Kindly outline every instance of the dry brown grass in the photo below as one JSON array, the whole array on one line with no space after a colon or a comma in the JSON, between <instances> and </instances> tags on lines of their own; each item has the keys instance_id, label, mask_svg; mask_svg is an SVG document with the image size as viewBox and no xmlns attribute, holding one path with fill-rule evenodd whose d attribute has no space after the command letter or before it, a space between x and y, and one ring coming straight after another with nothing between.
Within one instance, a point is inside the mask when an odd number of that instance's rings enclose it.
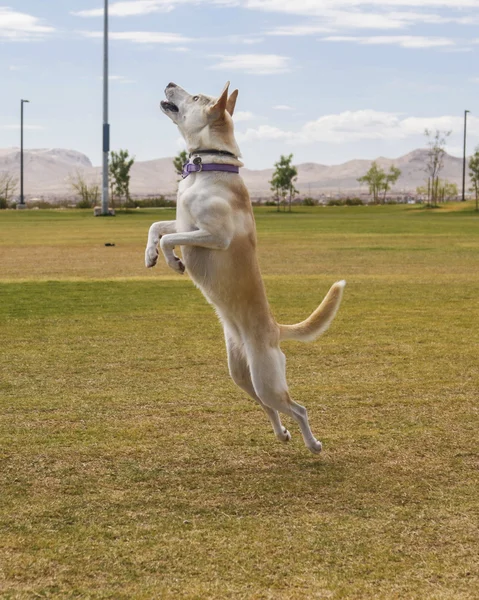
<instances>
[{"instance_id":1,"label":"dry brown grass","mask_svg":"<svg viewBox=\"0 0 479 600\"><path fill-rule=\"evenodd\" d=\"M2 348L0 387L0 593L2 598L107 598L388 599L476 599L478 586L478 352L479 346L478 219L472 214L361 207L354 209L314 209L290 216L258 211L261 259L272 306L279 320L291 323L308 314L336 278L348 279L344 303L330 331L315 344L284 343L292 396L308 407L313 429L326 447L319 459L307 453L294 426L289 446L276 442L265 417L228 379L221 330L209 306L187 280L169 274L161 264L157 273L143 271L142 256L146 230L155 213L95 220L77 213L46 213L0 217L1 263L0 343ZM117 242L115 248L104 248L105 241Z\"/></svg>"}]
</instances>

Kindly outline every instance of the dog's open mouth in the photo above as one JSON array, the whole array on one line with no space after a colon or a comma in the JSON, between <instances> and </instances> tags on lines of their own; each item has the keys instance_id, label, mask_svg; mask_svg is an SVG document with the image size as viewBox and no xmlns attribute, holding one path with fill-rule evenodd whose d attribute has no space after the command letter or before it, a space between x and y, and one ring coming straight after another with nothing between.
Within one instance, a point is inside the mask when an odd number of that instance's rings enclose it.
<instances>
[{"instance_id":1,"label":"dog's open mouth","mask_svg":"<svg viewBox=\"0 0 479 600\"><path fill-rule=\"evenodd\" d=\"M179 110L177 106L174 103L166 101L161 101L161 106L164 110L174 112L179 112Z\"/></svg>"}]
</instances>

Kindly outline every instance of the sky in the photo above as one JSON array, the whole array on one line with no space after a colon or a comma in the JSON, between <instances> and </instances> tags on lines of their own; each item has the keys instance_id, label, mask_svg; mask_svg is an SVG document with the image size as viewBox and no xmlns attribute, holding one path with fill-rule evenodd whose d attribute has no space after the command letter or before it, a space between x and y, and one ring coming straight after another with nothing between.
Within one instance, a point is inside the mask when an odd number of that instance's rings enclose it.
<instances>
[{"instance_id":1,"label":"sky","mask_svg":"<svg viewBox=\"0 0 479 600\"><path fill-rule=\"evenodd\" d=\"M295 164L306 162L337 164L353 159L396 158L425 144L424 129L452 131L447 148L452 155L462 156L464 110L468 109L468 154L479 144L479 0L204 0L110 0L110 114L112 150L125 148L140 161L175 155L183 146L177 129L159 109L166 85L173 80L193 94L219 95L227 79L231 81L231 90L239 89L234 126L246 167L256 169L271 167L281 154L293 153ZM85 153L96 166L101 163L102 95L102 55L103 1L97 0L0 0L0 149L19 145L20 98L31 101L25 105L25 148L69 148Z\"/></svg>"}]
</instances>

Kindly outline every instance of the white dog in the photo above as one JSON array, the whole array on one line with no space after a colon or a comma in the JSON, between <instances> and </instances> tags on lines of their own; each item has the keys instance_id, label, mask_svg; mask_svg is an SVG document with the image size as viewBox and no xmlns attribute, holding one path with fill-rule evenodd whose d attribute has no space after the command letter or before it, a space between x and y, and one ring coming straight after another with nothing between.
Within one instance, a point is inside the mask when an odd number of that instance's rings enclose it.
<instances>
[{"instance_id":1,"label":"white dog","mask_svg":"<svg viewBox=\"0 0 479 600\"><path fill-rule=\"evenodd\" d=\"M165 90L167 101L161 101L162 111L177 125L186 142L190 157L178 192L176 220L155 222L150 228L145 256L146 267L153 267L158 260L158 243L168 264L177 273L187 272L209 302L214 305L224 328L230 374L235 383L258 403L270 418L276 438L284 442L290 440L290 433L281 423L279 412L289 415L298 423L307 449L318 454L322 447L311 431L305 408L290 399L285 373L285 358L279 346L280 341L288 339L312 341L327 329L339 308L345 281L334 283L319 307L304 321L295 325L280 325L274 320L267 299L256 255L256 230L249 194L238 171L243 165L239 160L240 152L234 137L232 117L238 93L237 89L228 97L229 82L218 99L203 95L193 95L171 82ZM178 245L181 249L182 260L173 251Z\"/></svg>"}]
</instances>

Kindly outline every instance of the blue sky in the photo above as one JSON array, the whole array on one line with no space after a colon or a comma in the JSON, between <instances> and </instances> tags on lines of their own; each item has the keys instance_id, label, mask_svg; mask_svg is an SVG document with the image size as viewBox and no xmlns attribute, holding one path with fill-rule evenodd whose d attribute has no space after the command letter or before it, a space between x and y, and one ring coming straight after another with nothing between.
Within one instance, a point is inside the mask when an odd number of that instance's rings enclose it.
<instances>
[{"instance_id":1,"label":"blue sky","mask_svg":"<svg viewBox=\"0 0 479 600\"><path fill-rule=\"evenodd\" d=\"M182 147L177 130L158 108L166 84L172 80L193 93L219 94L226 80L240 90L236 119L236 132L246 165L251 168L267 168L283 153L294 152L295 162L334 164L355 158L397 157L424 144L424 128L453 130L448 147L451 154L462 155L463 109L470 109L468 147L470 153L479 142L479 0L249 0L110 0L110 113L112 149L126 148L140 160L171 156ZM19 145L19 98L31 100L25 109L25 146L32 148L56 147L76 149L88 155L95 165L101 162L102 61L102 0L0 0L0 148Z\"/></svg>"}]
</instances>

